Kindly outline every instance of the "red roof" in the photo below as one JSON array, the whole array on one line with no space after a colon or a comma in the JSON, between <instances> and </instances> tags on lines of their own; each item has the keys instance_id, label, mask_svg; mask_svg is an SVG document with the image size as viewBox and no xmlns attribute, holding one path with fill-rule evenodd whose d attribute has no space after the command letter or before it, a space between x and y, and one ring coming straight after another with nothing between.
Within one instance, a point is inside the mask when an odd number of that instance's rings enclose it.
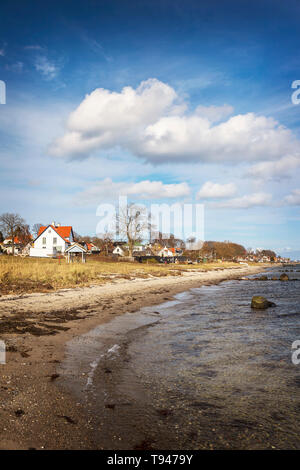
<instances>
[{"instance_id":1,"label":"red roof","mask_svg":"<svg viewBox=\"0 0 300 470\"><path fill-rule=\"evenodd\" d=\"M67 242L68 242L67 238L70 238L70 235L72 230L72 226L56 226L50 225L51 228ZM41 227L40 228L37 237L38 237L50 226L43 226Z\"/></svg>"}]
</instances>

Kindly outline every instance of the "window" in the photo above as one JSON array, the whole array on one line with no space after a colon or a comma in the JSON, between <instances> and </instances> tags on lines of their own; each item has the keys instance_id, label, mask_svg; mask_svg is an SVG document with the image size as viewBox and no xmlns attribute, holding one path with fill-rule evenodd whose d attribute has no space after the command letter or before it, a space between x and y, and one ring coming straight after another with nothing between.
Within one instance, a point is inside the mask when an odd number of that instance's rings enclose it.
<instances>
[{"instance_id":1,"label":"window","mask_svg":"<svg viewBox=\"0 0 300 470\"><path fill-rule=\"evenodd\" d=\"M53 245L56 245L57 243L57 238L55 238L57 237L53 238Z\"/></svg>"},{"instance_id":2,"label":"window","mask_svg":"<svg viewBox=\"0 0 300 470\"><path fill-rule=\"evenodd\" d=\"M42 242L44 246L46 243L46 237L43 237Z\"/></svg>"}]
</instances>

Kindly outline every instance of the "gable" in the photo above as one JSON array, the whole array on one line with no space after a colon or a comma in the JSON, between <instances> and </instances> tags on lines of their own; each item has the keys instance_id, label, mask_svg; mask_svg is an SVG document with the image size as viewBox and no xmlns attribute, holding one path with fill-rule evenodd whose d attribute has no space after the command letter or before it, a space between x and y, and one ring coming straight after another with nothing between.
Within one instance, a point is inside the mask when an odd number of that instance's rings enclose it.
<instances>
[{"instance_id":1,"label":"gable","mask_svg":"<svg viewBox=\"0 0 300 470\"><path fill-rule=\"evenodd\" d=\"M49 226L44 226L40 227L38 234L35 240L33 241L36 241L40 236L46 232L46 230L50 228L50 229L54 230L55 233L67 243L71 240L70 239L71 234L73 237L73 233L72 226L61 226L55 227L52 225L47 225Z\"/></svg>"},{"instance_id":2,"label":"gable","mask_svg":"<svg viewBox=\"0 0 300 470\"><path fill-rule=\"evenodd\" d=\"M35 243L42 235L46 236L48 232L47 232L50 228L53 233L54 231L54 234L60 236L58 237L64 241L64 242L68 242L61 234L57 232L56 228L50 225L46 227L40 227L39 233L38 235L34 241Z\"/></svg>"},{"instance_id":3,"label":"gable","mask_svg":"<svg viewBox=\"0 0 300 470\"><path fill-rule=\"evenodd\" d=\"M66 249L66 253L73 253L71 252L78 253L86 253L87 250L82 246L75 242Z\"/></svg>"}]
</instances>

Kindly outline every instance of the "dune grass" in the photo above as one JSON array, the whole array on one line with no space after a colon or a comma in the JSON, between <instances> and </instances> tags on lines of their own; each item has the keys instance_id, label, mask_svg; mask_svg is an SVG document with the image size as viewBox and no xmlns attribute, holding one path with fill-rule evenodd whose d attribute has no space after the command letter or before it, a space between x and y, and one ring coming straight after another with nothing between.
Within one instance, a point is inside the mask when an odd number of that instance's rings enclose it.
<instances>
[{"instance_id":1,"label":"dune grass","mask_svg":"<svg viewBox=\"0 0 300 470\"><path fill-rule=\"evenodd\" d=\"M110 261L103 261L97 257L87 257L87 262L83 264L79 262L68 264L65 259L24 258L2 255L0 258L0 293L4 294L11 293L34 292L39 292L71 287L105 283L114 279L122 278L127 279L138 278L170 276L180 275L184 272L191 271L205 271L236 266L236 263L214 263L195 265L191 265L143 263L135 263Z\"/></svg>"}]
</instances>

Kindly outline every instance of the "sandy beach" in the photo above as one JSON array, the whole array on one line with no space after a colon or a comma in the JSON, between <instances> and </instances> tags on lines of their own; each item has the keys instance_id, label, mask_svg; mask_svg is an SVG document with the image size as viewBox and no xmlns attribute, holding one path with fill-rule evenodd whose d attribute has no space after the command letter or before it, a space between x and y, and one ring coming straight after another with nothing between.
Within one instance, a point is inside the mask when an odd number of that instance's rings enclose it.
<instances>
[{"instance_id":1,"label":"sandy beach","mask_svg":"<svg viewBox=\"0 0 300 470\"><path fill-rule=\"evenodd\" d=\"M6 343L6 365L1 365L0 412L1 416L0 445L1 449L93 449L95 446L83 405L56 383L59 378L58 367L64 357L66 343L72 339L89 331L99 325L108 322L116 316L124 313L137 311L142 307L158 304L167 300L171 300L173 295L193 287L214 284L230 279L235 279L265 270L265 265L259 267L238 266L234 268L200 273L196 272L185 273L181 276L130 280L116 280L104 285L62 290L49 293L35 293L21 296L9 295L0 297L0 338Z\"/></svg>"}]
</instances>

